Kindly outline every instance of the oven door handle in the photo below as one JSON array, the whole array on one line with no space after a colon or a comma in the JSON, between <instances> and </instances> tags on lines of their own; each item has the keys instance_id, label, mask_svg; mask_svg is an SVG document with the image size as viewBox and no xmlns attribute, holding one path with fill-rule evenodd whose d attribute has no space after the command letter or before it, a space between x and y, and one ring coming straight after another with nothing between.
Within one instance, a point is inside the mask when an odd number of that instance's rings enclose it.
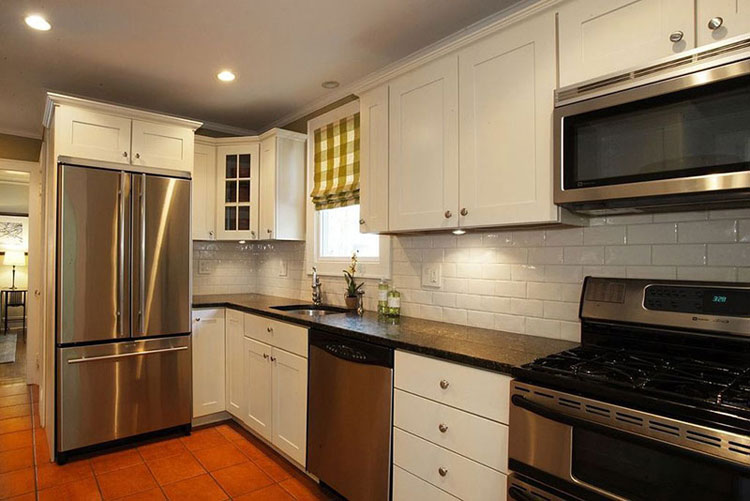
<instances>
[{"instance_id":1,"label":"oven door handle","mask_svg":"<svg viewBox=\"0 0 750 501\"><path fill-rule=\"evenodd\" d=\"M679 454L690 458L731 468L744 473L748 472L748 467L705 453L698 452L635 433L586 420L581 418L566 415L529 400L517 394L511 397L512 404L518 407L550 420L574 427L578 427L637 443L671 454Z\"/></svg>"},{"instance_id":2,"label":"oven door handle","mask_svg":"<svg viewBox=\"0 0 750 501\"><path fill-rule=\"evenodd\" d=\"M511 500L516 501L544 501L542 497L536 495L525 491L515 486L511 486L508 490L508 496Z\"/></svg>"}]
</instances>

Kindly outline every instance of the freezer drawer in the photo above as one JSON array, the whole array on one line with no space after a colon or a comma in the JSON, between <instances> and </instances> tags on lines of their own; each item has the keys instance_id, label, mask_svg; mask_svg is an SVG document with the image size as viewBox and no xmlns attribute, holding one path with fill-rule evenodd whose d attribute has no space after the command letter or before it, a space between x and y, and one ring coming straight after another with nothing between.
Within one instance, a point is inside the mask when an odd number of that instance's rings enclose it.
<instances>
[{"instance_id":1,"label":"freezer drawer","mask_svg":"<svg viewBox=\"0 0 750 501\"><path fill-rule=\"evenodd\" d=\"M191 352L190 336L129 341L82 347L57 348L57 451L62 452L143 433L190 423L192 403Z\"/></svg>"}]
</instances>

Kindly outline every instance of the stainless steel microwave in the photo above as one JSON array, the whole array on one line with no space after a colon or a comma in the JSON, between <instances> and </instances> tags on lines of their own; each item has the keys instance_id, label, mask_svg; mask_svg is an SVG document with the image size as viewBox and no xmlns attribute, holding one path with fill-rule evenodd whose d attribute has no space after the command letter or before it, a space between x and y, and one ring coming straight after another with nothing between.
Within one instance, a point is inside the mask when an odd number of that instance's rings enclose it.
<instances>
[{"instance_id":1,"label":"stainless steel microwave","mask_svg":"<svg viewBox=\"0 0 750 501\"><path fill-rule=\"evenodd\" d=\"M657 61L653 64L557 90L555 94L554 129L554 200L556 204L581 213L598 214L741 207L750 207L750 37L740 37L708 46Z\"/></svg>"}]
</instances>

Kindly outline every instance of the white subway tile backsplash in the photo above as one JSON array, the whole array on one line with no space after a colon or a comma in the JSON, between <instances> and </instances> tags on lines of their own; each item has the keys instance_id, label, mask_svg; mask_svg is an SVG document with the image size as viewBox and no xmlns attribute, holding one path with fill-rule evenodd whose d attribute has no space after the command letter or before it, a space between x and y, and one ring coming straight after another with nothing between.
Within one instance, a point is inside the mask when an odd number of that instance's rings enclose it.
<instances>
[{"instance_id":1,"label":"white subway tile backsplash","mask_svg":"<svg viewBox=\"0 0 750 501\"><path fill-rule=\"evenodd\" d=\"M589 219L591 226L582 228L550 228L543 230L510 230L470 233L459 237L449 234L392 236L392 284L402 292L402 314L460 324L580 341L580 329L577 316L583 277L588 275L618 277L737 281L750 282L750 209L723 211L614 216ZM194 294L256 292L310 301L310 280L304 242L279 242L240 244L232 242L194 242ZM343 277L323 277L324 301L343 305ZM424 263L440 263L443 279L442 288L422 288L421 270ZM377 280L366 280L365 307L371 310L376 308ZM198 274L200 260L211 261L209 274ZM278 277L281 259L287 263L288 276Z\"/></svg>"},{"instance_id":2,"label":"white subway tile backsplash","mask_svg":"<svg viewBox=\"0 0 750 501\"><path fill-rule=\"evenodd\" d=\"M735 242L737 239L737 222L734 220L715 220L717 221L685 222L678 223L678 243L700 243L723 242Z\"/></svg>"}]
</instances>

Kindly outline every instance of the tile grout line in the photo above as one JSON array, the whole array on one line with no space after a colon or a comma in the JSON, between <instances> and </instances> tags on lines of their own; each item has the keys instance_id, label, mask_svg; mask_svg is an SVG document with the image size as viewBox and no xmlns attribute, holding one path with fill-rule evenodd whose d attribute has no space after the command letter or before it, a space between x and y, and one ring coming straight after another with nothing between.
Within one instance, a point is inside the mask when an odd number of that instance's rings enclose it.
<instances>
[{"instance_id":1,"label":"tile grout line","mask_svg":"<svg viewBox=\"0 0 750 501\"><path fill-rule=\"evenodd\" d=\"M154 480L155 483L165 499L169 499L160 482L156 478L149 464L143 456L140 450L139 451L139 446L136 446L135 449L142 461Z\"/></svg>"}]
</instances>

